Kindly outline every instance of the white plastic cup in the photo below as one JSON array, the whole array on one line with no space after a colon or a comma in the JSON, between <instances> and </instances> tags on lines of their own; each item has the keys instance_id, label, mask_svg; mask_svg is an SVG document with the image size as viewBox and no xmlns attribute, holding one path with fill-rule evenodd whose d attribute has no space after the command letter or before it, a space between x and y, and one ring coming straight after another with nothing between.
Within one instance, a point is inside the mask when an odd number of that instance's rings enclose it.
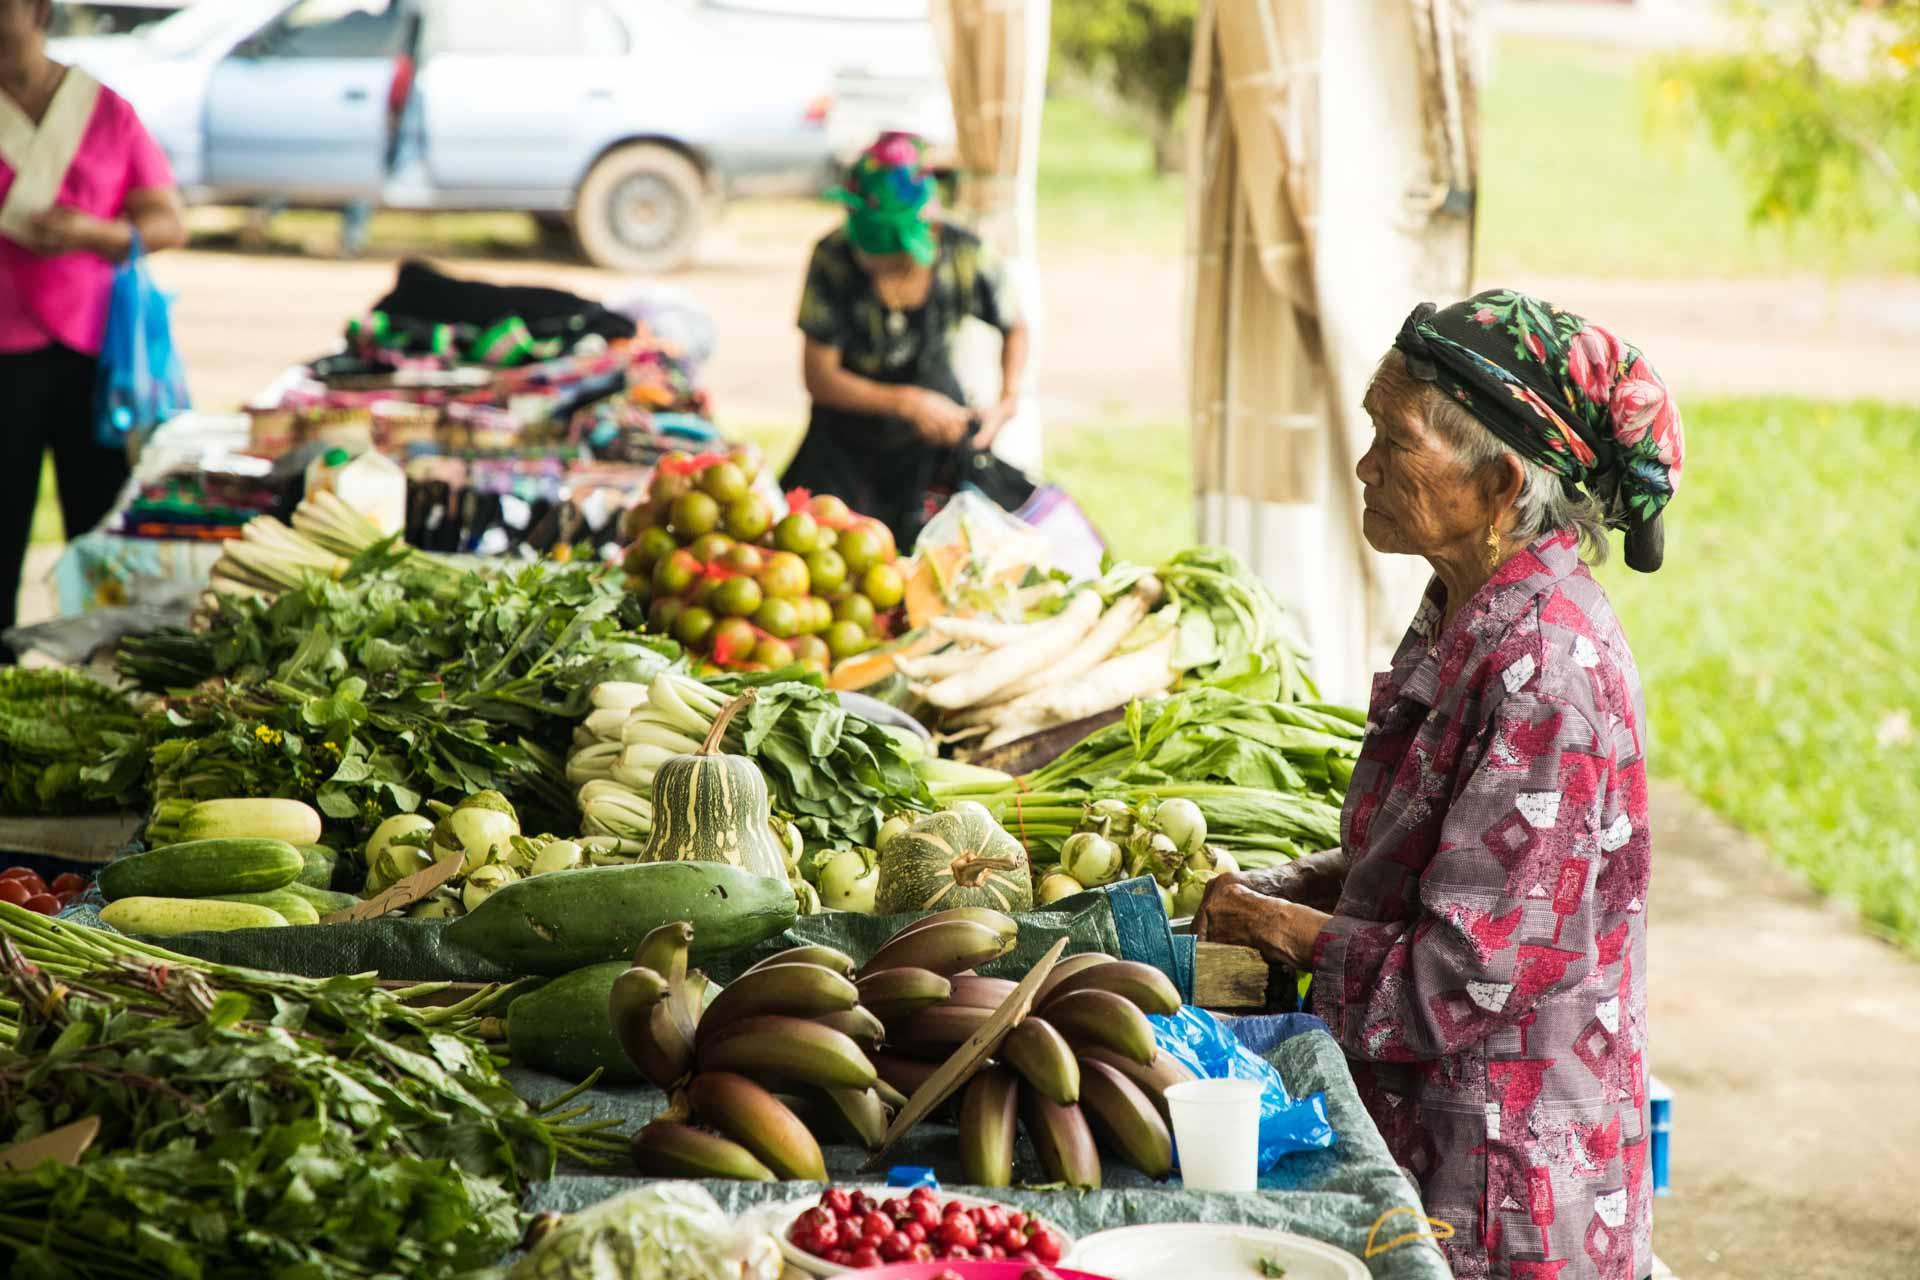
<instances>
[{"instance_id":1,"label":"white plastic cup","mask_svg":"<svg viewBox=\"0 0 1920 1280\"><path fill-rule=\"evenodd\" d=\"M1190 1191L1253 1191L1257 1183L1257 1149L1263 1085L1256 1081L1237 1079L1200 1079L1172 1085L1166 1091L1183 1184Z\"/></svg>"}]
</instances>

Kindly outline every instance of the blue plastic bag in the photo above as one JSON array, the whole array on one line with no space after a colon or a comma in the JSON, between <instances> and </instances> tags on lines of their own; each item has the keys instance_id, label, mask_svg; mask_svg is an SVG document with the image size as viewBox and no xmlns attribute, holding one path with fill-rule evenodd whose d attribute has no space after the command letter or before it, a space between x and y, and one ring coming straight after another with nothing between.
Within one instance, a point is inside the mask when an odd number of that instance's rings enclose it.
<instances>
[{"instance_id":1,"label":"blue plastic bag","mask_svg":"<svg viewBox=\"0 0 1920 1280\"><path fill-rule=\"evenodd\" d=\"M183 367L172 340L168 299L151 277L138 233L134 234L126 260L115 270L97 377L95 401L95 442L107 448L123 448L131 436L144 435L191 406Z\"/></svg>"},{"instance_id":2,"label":"blue plastic bag","mask_svg":"<svg viewBox=\"0 0 1920 1280\"><path fill-rule=\"evenodd\" d=\"M1149 1016L1158 1046L1198 1077L1256 1080L1263 1085L1257 1167L1262 1174L1274 1168L1283 1156L1292 1152L1331 1147L1336 1137L1327 1115L1324 1092L1318 1092L1299 1099L1293 1098L1274 1066L1247 1047L1211 1014L1190 1004L1170 1016Z\"/></svg>"}]
</instances>

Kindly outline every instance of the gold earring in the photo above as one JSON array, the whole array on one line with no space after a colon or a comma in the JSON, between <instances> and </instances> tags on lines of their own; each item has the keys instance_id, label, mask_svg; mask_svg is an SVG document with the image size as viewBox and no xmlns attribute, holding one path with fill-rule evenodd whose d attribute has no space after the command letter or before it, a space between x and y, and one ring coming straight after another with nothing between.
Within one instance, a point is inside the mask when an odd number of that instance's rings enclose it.
<instances>
[{"instance_id":1,"label":"gold earring","mask_svg":"<svg viewBox=\"0 0 1920 1280\"><path fill-rule=\"evenodd\" d=\"M1487 559L1487 566L1489 574L1493 573L1498 567L1501 559L1501 540L1496 527L1490 524L1487 533L1485 543Z\"/></svg>"}]
</instances>

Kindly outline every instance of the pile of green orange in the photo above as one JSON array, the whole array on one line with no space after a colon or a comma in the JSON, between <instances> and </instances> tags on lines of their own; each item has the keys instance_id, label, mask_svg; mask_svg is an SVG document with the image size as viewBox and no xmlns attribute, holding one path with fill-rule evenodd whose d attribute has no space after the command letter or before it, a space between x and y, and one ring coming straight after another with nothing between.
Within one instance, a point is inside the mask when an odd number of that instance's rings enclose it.
<instances>
[{"instance_id":1,"label":"pile of green orange","mask_svg":"<svg viewBox=\"0 0 1920 1280\"><path fill-rule=\"evenodd\" d=\"M725 668L774 670L796 662L824 671L831 663L864 651L885 633L886 615L900 604L906 590L891 532L881 522L853 512L835 496L791 497L783 514L752 488L762 461L752 446L737 446L724 455L668 455L657 467L647 501L628 511L624 530L631 540L623 559L630 590L649 601L649 625Z\"/></svg>"}]
</instances>

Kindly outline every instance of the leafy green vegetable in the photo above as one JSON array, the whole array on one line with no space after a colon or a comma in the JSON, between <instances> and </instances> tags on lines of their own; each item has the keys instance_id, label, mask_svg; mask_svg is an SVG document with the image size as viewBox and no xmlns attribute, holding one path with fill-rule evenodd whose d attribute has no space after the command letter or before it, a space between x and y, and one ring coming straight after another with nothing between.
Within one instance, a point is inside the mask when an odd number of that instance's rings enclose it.
<instances>
[{"instance_id":1,"label":"leafy green vegetable","mask_svg":"<svg viewBox=\"0 0 1920 1280\"><path fill-rule=\"evenodd\" d=\"M1258 1260L1257 1265L1260 1275L1268 1280L1283 1280L1286 1274L1286 1268L1273 1256L1264 1256Z\"/></svg>"},{"instance_id":2,"label":"leafy green vegetable","mask_svg":"<svg viewBox=\"0 0 1920 1280\"><path fill-rule=\"evenodd\" d=\"M557 1155L604 1156L622 1144L533 1112L506 1086L484 1046L451 1029L452 1013L409 1010L365 976L312 980L214 966L0 904L0 979L20 1020L13 1048L0 1048L0 1145L32 1138L87 1115L100 1118L100 1138L79 1164L0 1174L0 1254L15 1256L12 1277L35 1277L445 1276L495 1262L521 1235L520 1195L529 1181L550 1175Z\"/></svg>"},{"instance_id":3,"label":"leafy green vegetable","mask_svg":"<svg viewBox=\"0 0 1920 1280\"><path fill-rule=\"evenodd\" d=\"M127 699L96 681L70 671L0 667L0 813L48 815L137 808L144 790L145 760L128 748L137 746L139 719ZM110 763L101 762L118 748L124 751Z\"/></svg>"},{"instance_id":4,"label":"leafy green vegetable","mask_svg":"<svg viewBox=\"0 0 1920 1280\"><path fill-rule=\"evenodd\" d=\"M339 582L315 578L271 601L223 598L208 630L128 639L121 647L120 670L147 690L169 693L164 709L146 723L155 800L265 795L312 799L344 844L356 843L384 817L488 789L501 790L528 814L529 825L571 829L575 817L560 761L571 725L586 713L591 688L608 680L644 680L669 666L679 652L670 642L641 636L636 606L615 579L592 567L531 566L508 574L465 573L383 542L355 559Z\"/></svg>"},{"instance_id":5,"label":"leafy green vegetable","mask_svg":"<svg viewBox=\"0 0 1920 1280\"><path fill-rule=\"evenodd\" d=\"M1279 602L1231 551L1220 547L1199 547L1183 550L1154 570L1180 609L1175 665L1188 672L1188 681L1229 686L1243 692L1286 703L1318 693L1306 667L1306 653Z\"/></svg>"}]
</instances>

